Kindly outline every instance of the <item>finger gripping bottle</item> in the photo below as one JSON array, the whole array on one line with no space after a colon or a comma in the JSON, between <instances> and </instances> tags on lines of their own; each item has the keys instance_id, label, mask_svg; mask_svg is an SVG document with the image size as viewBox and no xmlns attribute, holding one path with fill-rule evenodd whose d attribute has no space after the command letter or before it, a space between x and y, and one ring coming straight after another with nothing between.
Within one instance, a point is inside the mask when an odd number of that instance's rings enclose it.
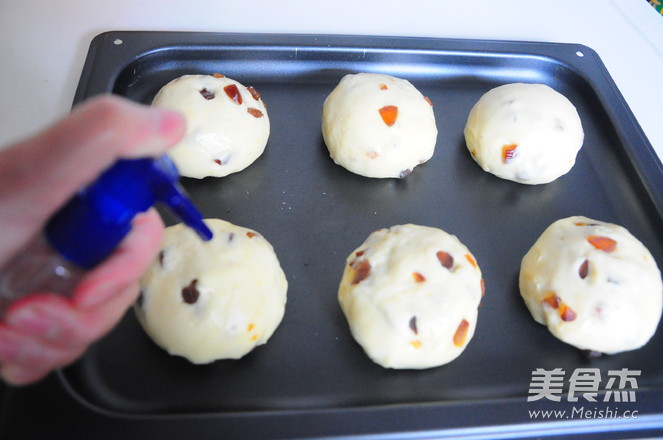
<instances>
[{"instance_id":1,"label":"finger gripping bottle","mask_svg":"<svg viewBox=\"0 0 663 440\"><path fill-rule=\"evenodd\" d=\"M134 217L159 202L169 207L183 222L196 231L202 240L211 240L212 233L203 221L200 213L189 199L178 182L179 174L175 166L167 155L159 158L127 159L119 160L109 168L94 182L74 195L47 223L42 233L0 270L0 319L2 319L9 305L26 294L40 292L53 292L70 296L81 277L108 257L130 231Z\"/></svg>"}]
</instances>

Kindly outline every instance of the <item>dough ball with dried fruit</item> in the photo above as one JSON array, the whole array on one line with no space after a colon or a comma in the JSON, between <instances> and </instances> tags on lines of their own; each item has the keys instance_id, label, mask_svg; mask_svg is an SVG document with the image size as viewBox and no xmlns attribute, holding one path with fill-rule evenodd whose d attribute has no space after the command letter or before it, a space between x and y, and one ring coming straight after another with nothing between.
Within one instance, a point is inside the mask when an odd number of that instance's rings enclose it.
<instances>
[{"instance_id":1,"label":"dough ball with dried fruit","mask_svg":"<svg viewBox=\"0 0 663 440\"><path fill-rule=\"evenodd\" d=\"M546 85L538 84L513 83L497 87L484 94L470 111L464 132L467 147L475 161L486 171L501 178L525 184L541 184L548 183L569 172L575 163L577 154L583 144L584 134L580 118L573 104L563 95Z\"/></svg>"},{"instance_id":2,"label":"dough ball with dried fruit","mask_svg":"<svg viewBox=\"0 0 663 440\"><path fill-rule=\"evenodd\" d=\"M437 137L437 129L431 101L422 95L409 81L382 74L360 73L345 75L324 102L322 116L322 133L332 159L339 165L354 173L368 177L385 178L404 178L417 166L429 160L433 155Z\"/></svg>"},{"instance_id":3,"label":"dough ball with dried fruit","mask_svg":"<svg viewBox=\"0 0 663 440\"><path fill-rule=\"evenodd\" d=\"M173 355L183 356L195 364L209 363L218 359L241 358L257 346L266 343L282 320L286 304L287 282L273 248L265 238L256 232L218 219L205 219L206 223L214 233L214 239L205 243L189 228L181 224L167 228L160 253L141 281L141 296L135 307L138 319L149 336L160 346Z\"/></svg>"},{"instance_id":4,"label":"dough ball with dried fruit","mask_svg":"<svg viewBox=\"0 0 663 440\"><path fill-rule=\"evenodd\" d=\"M160 89L154 99L152 105L180 111L186 117L187 129L184 138L169 152L181 175L188 177L201 178L210 176L221 177L243 170L254 162L264 151L270 132L270 124L265 105L257 91L251 87L246 87L235 80L216 74L212 75L185 75L173 80Z\"/></svg>"},{"instance_id":5,"label":"dough ball with dried fruit","mask_svg":"<svg viewBox=\"0 0 663 440\"><path fill-rule=\"evenodd\" d=\"M642 243L621 226L578 216L557 220L546 229L522 260L519 281L521 294L529 310L536 321L547 326L550 332L559 339L580 349L610 354L637 349L647 343L657 329L663 305L663 286L660 272L652 255Z\"/></svg>"},{"instance_id":6,"label":"dough ball with dried fruit","mask_svg":"<svg viewBox=\"0 0 663 440\"><path fill-rule=\"evenodd\" d=\"M456 237L437 228L409 224L378 230L369 235L365 242L349 255L338 293L339 302L348 322L352 335L373 361L386 368L417 369L436 367L452 361L463 352L474 334L477 322L478 308L484 289L481 271L473 255Z\"/></svg>"}]
</instances>

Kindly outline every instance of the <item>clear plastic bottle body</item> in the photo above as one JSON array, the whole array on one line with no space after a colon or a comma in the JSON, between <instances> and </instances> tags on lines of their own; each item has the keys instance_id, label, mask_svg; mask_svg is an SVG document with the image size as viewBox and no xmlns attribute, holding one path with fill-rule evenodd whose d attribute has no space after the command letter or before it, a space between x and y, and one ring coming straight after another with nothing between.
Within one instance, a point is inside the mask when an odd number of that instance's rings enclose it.
<instances>
[{"instance_id":1,"label":"clear plastic bottle body","mask_svg":"<svg viewBox=\"0 0 663 440\"><path fill-rule=\"evenodd\" d=\"M179 175L175 166L167 156L156 158L122 159L103 172L95 182L78 192L46 223L44 231L7 264L0 268L0 322L11 303L29 293L50 292L71 296L76 285L89 268L95 267L111 254L129 232L134 218L158 202L165 203L186 224L196 231L203 240L211 240L212 233L203 221L202 215L188 198L178 182Z\"/></svg>"},{"instance_id":2,"label":"clear plastic bottle body","mask_svg":"<svg viewBox=\"0 0 663 440\"><path fill-rule=\"evenodd\" d=\"M70 262L51 247L44 236L41 234L21 251L10 261L0 269L0 320L2 320L10 304L28 294L33 293L56 293L66 296L71 296L76 285L87 271Z\"/></svg>"}]
</instances>

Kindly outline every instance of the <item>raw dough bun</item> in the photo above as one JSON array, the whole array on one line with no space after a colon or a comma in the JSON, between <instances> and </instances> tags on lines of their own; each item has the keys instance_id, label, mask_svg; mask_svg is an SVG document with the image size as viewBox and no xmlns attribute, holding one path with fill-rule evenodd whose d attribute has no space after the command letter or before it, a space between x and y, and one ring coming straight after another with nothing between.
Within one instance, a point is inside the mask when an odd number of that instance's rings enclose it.
<instances>
[{"instance_id":1,"label":"raw dough bun","mask_svg":"<svg viewBox=\"0 0 663 440\"><path fill-rule=\"evenodd\" d=\"M566 97L544 84L533 84L515 83L500 86L489 91L481 97L470 112L464 132L467 146L473 158L484 170L501 178L527 184L539 184L548 183L567 173L573 166L584 139L584 134L579 116L574 106Z\"/></svg>"},{"instance_id":2,"label":"raw dough bun","mask_svg":"<svg viewBox=\"0 0 663 440\"><path fill-rule=\"evenodd\" d=\"M522 260L520 275L520 290L525 303L536 321L547 326L551 333L559 339L580 349L610 354L640 348L652 337L657 328L661 315L663 296L663 286L660 272L650 252L623 227L583 217L577 216L558 220L547 228Z\"/></svg>"},{"instance_id":3,"label":"raw dough bun","mask_svg":"<svg viewBox=\"0 0 663 440\"><path fill-rule=\"evenodd\" d=\"M184 114L187 122L187 129L184 138L169 152L181 175L196 178L202 178L210 176L221 177L243 170L255 161L264 151L270 132L270 123L264 103L255 89L246 87L234 80L220 75L186 75L170 81L155 96L152 105L176 110Z\"/></svg>"},{"instance_id":4,"label":"raw dough bun","mask_svg":"<svg viewBox=\"0 0 663 440\"><path fill-rule=\"evenodd\" d=\"M181 224L167 228L159 256L141 280L141 298L135 308L140 322L150 337L170 354L182 356L196 364L208 363L218 359L240 358L257 346L266 343L281 321L285 311L287 281L272 247L264 237L254 231L217 219L205 219L206 223L214 233L214 239L205 243L189 228Z\"/></svg>"},{"instance_id":5,"label":"raw dough bun","mask_svg":"<svg viewBox=\"0 0 663 440\"><path fill-rule=\"evenodd\" d=\"M340 305L348 321L352 335L372 360L385 368L420 369L439 366L452 361L461 354L473 336L476 327L478 307L482 297L484 285L480 269L470 251L455 237L437 228L408 224L379 230L372 233L363 244L349 255L338 293Z\"/></svg>"},{"instance_id":6,"label":"raw dough bun","mask_svg":"<svg viewBox=\"0 0 663 440\"><path fill-rule=\"evenodd\" d=\"M437 130L431 102L425 97L408 81L381 74L364 73L346 75L326 99L323 106L322 121L322 133L332 159L339 165L354 173L368 177L387 178L395 177L402 178L408 175L416 166L429 160L433 156L437 135Z\"/></svg>"}]
</instances>

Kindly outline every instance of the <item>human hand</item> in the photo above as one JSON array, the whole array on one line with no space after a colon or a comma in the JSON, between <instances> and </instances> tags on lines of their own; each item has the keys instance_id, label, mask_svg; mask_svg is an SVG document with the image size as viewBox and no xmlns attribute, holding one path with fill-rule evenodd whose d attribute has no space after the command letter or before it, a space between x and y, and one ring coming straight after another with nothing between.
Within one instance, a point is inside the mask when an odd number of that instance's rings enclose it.
<instances>
[{"instance_id":1,"label":"human hand","mask_svg":"<svg viewBox=\"0 0 663 440\"><path fill-rule=\"evenodd\" d=\"M0 267L7 262L41 231L46 221L79 189L92 181L117 159L160 155L179 140L184 132L184 119L178 114L168 110L149 108L112 96L102 96L91 100L74 109L68 117L36 136L0 151ZM131 232L111 256L82 279L70 298L47 292L36 292L17 301L9 307L0 326L0 375L8 383L19 385L37 381L53 370L73 362L95 341L111 330L138 296L138 280L158 250L163 230L163 223L155 211L151 210L136 218Z\"/></svg>"}]
</instances>

